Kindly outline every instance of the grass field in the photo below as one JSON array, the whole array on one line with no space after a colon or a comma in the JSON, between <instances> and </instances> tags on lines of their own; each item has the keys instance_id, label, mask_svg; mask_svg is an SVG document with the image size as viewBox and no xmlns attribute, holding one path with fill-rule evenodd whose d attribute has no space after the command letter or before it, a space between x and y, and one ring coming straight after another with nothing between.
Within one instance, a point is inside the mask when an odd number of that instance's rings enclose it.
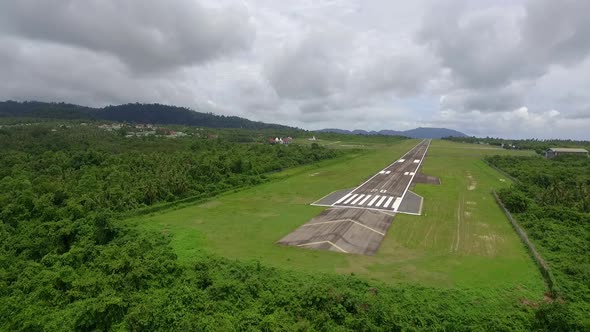
<instances>
[{"instance_id":1,"label":"grass field","mask_svg":"<svg viewBox=\"0 0 590 332\"><path fill-rule=\"evenodd\" d=\"M425 197L423 216L397 215L376 256L347 255L331 252L279 246L275 242L322 211L323 207L312 207L310 203L335 190L354 187L374 173L401 156L419 142L412 140L390 145L378 144L360 153L310 166L299 167L275 174L271 182L236 193L223 195L204 203L131 219L142 227L172 235L172 245L181 261L188 264L198 255L212 253L233 259L254 260L273 266L308 271L350 273L390 283L408 283L439 287L474 288L501 292L503 296L533 299L541 298L545 288L540 274L506 219L491 196L491 189L509 185L509 180L487 166L480 158L487 154L526 154L530 152L498 150L487 146L462 144L443 141L433 141L423 167L423 173L441 178L442 185L417 185L415 192Z\"/></svg>"}]
</instances>

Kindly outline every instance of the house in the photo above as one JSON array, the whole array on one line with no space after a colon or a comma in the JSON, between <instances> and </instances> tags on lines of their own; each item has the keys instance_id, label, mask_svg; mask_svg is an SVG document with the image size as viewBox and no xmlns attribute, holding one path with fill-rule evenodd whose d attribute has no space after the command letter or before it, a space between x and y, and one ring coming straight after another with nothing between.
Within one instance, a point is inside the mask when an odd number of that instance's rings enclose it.
<instances>
[{"instance_id":1,"label":"house","mask_svg":"<svg viewBox=\"0 0 590 332\"><path fill-rule=\"evenodd\" d=\"M287 144L291 143L292 139L291 137L281 138L283 137L278 137L274 138L270 137L268 140L268 143L271 144L279 144L284 145L282 144Z\"/></svg>"},{"instance_id":2,"label":"house","mask_svg":"<svg viewBox=\"0 0 590 332\"><path fill-rule=\"evenodd\" d=\"M563 155L578 155L585 156L587 157L589 153L586 149L578 148L549 148L545 153L545 157L548 158L552 158Z\"/></svg>"}]
</instances>

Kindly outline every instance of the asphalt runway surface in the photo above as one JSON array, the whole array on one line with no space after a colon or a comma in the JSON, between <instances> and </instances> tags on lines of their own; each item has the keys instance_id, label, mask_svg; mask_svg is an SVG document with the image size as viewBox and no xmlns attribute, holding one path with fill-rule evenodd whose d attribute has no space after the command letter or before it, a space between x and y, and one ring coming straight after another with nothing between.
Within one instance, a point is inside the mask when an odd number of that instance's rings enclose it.
<instances>
[{"instance_id":1,"label":"asphalt runway surface","mask_svg":"<svg viewBox=\"0 0 590 332\"><path fill-rule=\"evenodd\" d=\"M327 195L313 204L330 207L280 240L279 244L315 249L357 254L372 255L376 253L396 213L421 214L423 198L408 190L412 183L421 165L430 144L430 140L424 140L409 151L401 158L397 160L373 176L356 188L340 190Z\"/></svg>"},{"instance_id":2,"label":"asphalt runway surface","mask_svg":"<svg viewBox=\"0 0 590 332\"><path fill-rule=\"evenodd\" d=\"M305 248L327 250L345 253L349 253L371 255L375 254L392 221L394 216L378 211L363 209L339 208L329 208L279 241L279 244L294 246Z\"/></svg>"},{"instance_id":3,"label":"asphalt runway surface","mask_svg":"<svg viewBox=\"0 0 590 332\"><path fill-rule=\"evenodd\" d=\"M404 155L404 156L374 175L362 184L334 202L330 206L339 207L349 207L375 209L397 212L425 156L431 140L424 140Z\"/></svg>"}]
</instances>

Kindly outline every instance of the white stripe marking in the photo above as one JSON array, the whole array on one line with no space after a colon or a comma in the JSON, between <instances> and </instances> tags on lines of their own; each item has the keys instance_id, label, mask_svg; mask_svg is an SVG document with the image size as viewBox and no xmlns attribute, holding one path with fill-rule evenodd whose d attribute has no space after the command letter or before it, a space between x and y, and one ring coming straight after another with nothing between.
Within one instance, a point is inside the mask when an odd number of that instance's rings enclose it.
<instances>
[{"instance_id":1,"label":"white stripe marking","mask_svg":"<svg viewBox=\"0 0 590 332\"><path fill-rule=\"evenodd\" d=\"M413 176L414 174L415 176L415 172L410 172L409 174Z\"/></svg>"},{"instance_id":2,"label":"white stripe marking","mask_svg":"<svg viewBox=\"0 0 590 332\"><path fill-rule=\"evenodd\" d=\"M397 197L394 202L392 206L393 209L397 211L397 210L399 207L402 201L402 198L401 197Z\"/></svg>"},{"instance_id":3,"label":"white stripe marking","mask_svg":"<svg viewBox=\"0 0 590 332\"><path fill-rule=\"evenodd\" d=\"M303 246L319 244L327 243L331 245L344 253L347 253L347 251L346 251L340 247L330 241L318 241L320 242L315 242L300 244L296 246Z\"/></svg>"},{"instance_id":4,"label":"white stripe marking","mask_svg":"<svg viewBox=\"0 0 590 332\"><path fill-rule=\"evenodd\" d=\"M386 208L389 206L392 201L394 197L389 197L387 201L386 202L383 207Z\"/></svg>"},{"instance_id":5,"label":"white stripe marking","mask_svg":"<svg viewBox=\"0 0 590 332\"><path fill-rule=\"evenodd\" d=\"M380 200L377 202L375 206L378 207L380 207L383 202L387 197L386 196L382 196Z\"/></svg>"},{"instance_id":6,"label":"white stripe marking","mask_svg":"<svg viewBox=\"0 0 590 332\"><path fill-rule=\"evenodd\" d=\"M383 236L385 236L385 234L376 230L365 225L356 221L352 220L349 220L352 222L357 225L368 229Z\"/></svg>"},{"instance_id":7,"label":"white stripe marking","mask_svg":"<svg viewBox=\"0 0 590 332\"><path fill-rule=\"evenodd\" d=\"M368 206L372 206L375 202L375 201L381 196L377 195L369 202Z\"/></svg>"},{"instance_id":8,"label":"white stripe marking","mask_svg":"<svg viewBox=\"0 0 590 332\"><path fill-rule=\"evenodd\" d=\"M426 148L423 154L422 158L418 164L416 170L417 171L420 167L425 157L431 142L431 140L429 140L428 139ZM414 176L412 176L412 177L408 183L401 197L402 201L403 199L407 193L409 188L412 183ZM397 208L395 210L397 213ZM411 213L406 213L409 214L413 214ZM415 215L419 215L421 214L417 214Z\"/></svg>"},{"instance_id":9,"label":"white stripe marking","mask_svg":"<svg viewBox=\"0 0 590 332\"><path fill-rule=\"evenodd\" d=\"M379 174L385 174L385 171L380 171Z\"/></svg>"},{"instance_id":10,"label":"white stripe marking","mask_svg":"<svg viewBox=\"0 0 590 332\"><path fill-rule=\"evenodd\" d=\"M349 220L343 219L340 220L335 220L322 222L310 223L302 225L302 227L312 226L326 224L337 223L347 221Z\"/></svg>"},{"instance_id":11,"label":"white stripe marking","mask_svg":"<svg viewBox=\"0 0 590 332\"><path fill-rule=\"evenodd\" d=\"M404 172L404 175L407 175L405 176L409 175L409 172Z\"/></svg>"},{"instance_id":12,"label":"white stripe marking","mask_svg":"<svg viewBox=\"0 0 590 332\"><path fill-rule=\"evenodd\" d=\"M355 197L359 194L355 194L353 195L347 199L347 200L343 202L343 204L347 204L354 199L355 199Z\"/></svg>"},{"instance_id":13,"label":"white stripe marking","mask_svg":"<svg viewBox=\"0 0 590 332\"><path fill-rule=\"evenodd\" d=\"M405 162L405 159L400 159L398 162L402 163Z\"/></svg>"},{"instance_id":14,"label":"white stripe marking","mask_svg":"<svg viewBox=\"0 0 590 332\"><path fill-rule=\"evenodd\" d=\"M372 195L367 195L363 200L359 202L359 205L363 205Z\"/></svg>"},{"instance_id":15,"label":"white stripe marking","mask_svg":"<svg viewBox=\"0 0 590 332\"><path fill-rule=\"evenodd\" d=\"M416 159L415 161L414 159L414 163L420 163L420 159Z\"/></svg>"},{"instance_id":16,"label":"white stripe marking","mask_svg":"<svg viewBox=\"0 0 590 332\"><path fill-rule=\"evenodd\" d=\"M360 185L351 191L349 194L351 194L373 179L375 177L379 174L377 173L371 177ZM409 151L405 153L402 157L408 156L407 155L423 143L425 140L422 141L415 146ZM388 168L400 160L406 160L401 158L397 161L395 161L383 169L383 170ZM331 206L332 206L336 205L338 202L331 204Z\"/></svg>"},{"instance_id":17,"label":"white stripe marking","mask_svg":"<svg viewBox=\"0 0 590 332\"><path fill-rule=\"evenodd\" d=\"M385 174L390 174L392 172L390 171L386 171Z\"/></svg>"},{"instance_id":18,"label":"white stripe marking","mask_svg":"<svg viewBox=\"0 0 590 332\"><path fill-rule=\"evenodd\" d=\"M347 194L334 203L333 205L336 204L338 204L349 197L350 195L350 193Z\"/></svg>"},{"instance_id":19,"label":"white stripe marking","mask_svg":"<svg viewBox=\"0 0 590 332\"><path fill-rule=\"evenodd\" d=\"M355 200L350 203L353 205L354 205L366 195L362 194L358 196Z\"/></svg>"}]
</instances>

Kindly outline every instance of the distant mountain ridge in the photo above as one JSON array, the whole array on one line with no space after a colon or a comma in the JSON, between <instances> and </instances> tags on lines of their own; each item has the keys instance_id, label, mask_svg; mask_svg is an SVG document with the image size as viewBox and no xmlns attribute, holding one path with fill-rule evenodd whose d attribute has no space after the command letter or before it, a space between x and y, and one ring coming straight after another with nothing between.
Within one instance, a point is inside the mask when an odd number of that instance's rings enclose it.
<instances>
[{"instance_id":1,"label":"distant mountain ridge","mask_svg":"<svg viewBox=\"0 0 590 332\"><path fill-rule=\"evenodd\" d=\"M404 131L386 130L375 131L355 130L345 130L333 128L329 128L316 131L319 132L330 132L343 134L360 135L376 135L399 136L404 136L412 138L431 138L436 139L440 138L453 136L454 137L467 137L467 135L461 132L455 130L444 128L428 128L421 127L413 129Z\"/></svg>"},{"instance_id":2,"label":"distant mountain ridge","mask_svg":"<svg viewBox=\"0 0 590 332\"><path fill-rule=\"evenodd\" d=\"M96 108L64 103L54 103L31 101L23 102L5 101L0 103L0 117L30 117L58 119L104 120L108 121L138 123L171 124L217 128L277 129L281 130L288 129L299 129L292 127L249 120L242 117L218 115L211 113L204 113L181 107L158 104L126 104L114 106L108 106L101 108Z\"/></svg>"}]
</instances>

